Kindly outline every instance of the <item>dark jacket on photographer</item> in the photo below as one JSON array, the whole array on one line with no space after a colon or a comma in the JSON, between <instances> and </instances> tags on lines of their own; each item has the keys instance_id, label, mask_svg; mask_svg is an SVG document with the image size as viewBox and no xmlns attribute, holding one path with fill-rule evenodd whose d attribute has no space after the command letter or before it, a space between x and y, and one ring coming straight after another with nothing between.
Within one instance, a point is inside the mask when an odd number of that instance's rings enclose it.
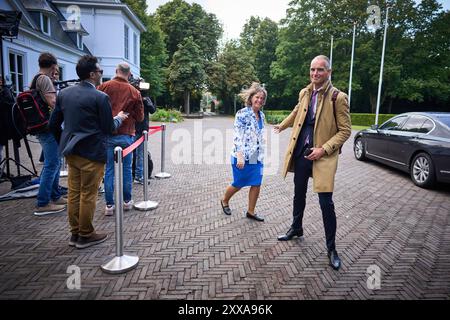
<instances>
[{"instance_id":1,"label":"dark jacket on photographer","mask_svg":"<svg viewBox=\"0 0 450 320\"><path fill-rule=\"evenodd\" d=\"M140 122L144 120L144 108L140 92L125 80L119 77L116 77L100 85L97 89L107 94L110 98L113 116L115 116L121 111L128 113L128 117L122 124L115 134L118 135L126 135L135 136L135 123Z\"/></svg>"},{"instance_id":2,"label":"dark jacket on photographer","mask_svg":"<svg viewBox=\"0 0 450 320\"><path fill-rule=\"evenodd\" d=\"M0 145L6 145L9 139L18 141L23 138L16 129L12 120L12 108L15 102L14 96L11 87L2 85L4 86L0 86ZM16 110L15 108L14 113L14 117L19 117L17 108Z\"/></svg>"},{"instance_id":3,"label":"dark jacket on photographer","mask_svg":"<svg viewBox=\"0 0 450 320\"><path fill-rule=\"evenodd\" d=\"M155 113L156 109L156 107L153 103L150 97L143 97L144 113L144 120L141 122L136 122L136 136L141 136L144 130L148 131L149 125L149 115Z\"/></svg>"}]
</instances>

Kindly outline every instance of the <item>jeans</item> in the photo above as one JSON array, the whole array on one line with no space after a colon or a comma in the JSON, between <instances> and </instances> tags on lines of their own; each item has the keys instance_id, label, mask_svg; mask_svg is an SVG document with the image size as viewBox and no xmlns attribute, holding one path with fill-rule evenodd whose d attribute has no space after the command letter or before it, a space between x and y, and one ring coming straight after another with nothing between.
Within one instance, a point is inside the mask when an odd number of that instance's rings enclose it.
<instances>
[{"instance_id":1,"label":"jeans","mask_svg":"<svg viewBox=\"0 0 450 320\"><path fill-rule=\"evenodd\" d=\"M136 152L135 172L135 179L138 180L143 180L143 164L144 160L143 156L144 150L144 144L145 142L139 145L139 147L135 150ZM136 136L134 140L135 141L139 140L142 136L143 135L139 136Z\"/></svg>"},{"instance_id":2,"label":"jeans","mask_svg":"<svg viewBox=\"0 0 450 320\"><path fill-rule=\"evenodd\" d=\"M117 135L108 137L107 146L107 161L106 165L104 182L105 190L105 199L107 205L114 205L114 149L118 146L124 149L131 145L133 142L133 136L125 135ZM123 194L124 202L129 202L132 198L132 152L123 159Z\"/></svg>"},{"instance_id":3,"label":"jeans","mask_svg":"<svg viewBox=\"0 0 450 320\"><path fill-rule=\"evenodd\" d=\"M58 144L54 136L50 133L43 133L36 135L41 145L45 157L43 168L40 177L39 189L37 199L37 207L43 207L49 204L50 200L57 201L61 196L59 188L59 181L61 161L60 155L58 151Z\"/></svg>"},{"instance_id":4,"label":"jeans","mask_svg":"<svg viewBox=\"0 0 450 320\"><path fill-rule=\"evenodd\" d=\"M312 173L312 168L313 162L305 158L301 155L295 158L295 172L294 177L295 193L293 207L293 218L292 229L297 230L302 229L302 222L304 211L306 204L306 196L308 185L308 180ZM326 240L326 246L328 251L335 250L335 240L337 224L334 204L332 198L333 192L327 193L318 193L320 206L321 208Z\"/></svg>"}]
</instances>

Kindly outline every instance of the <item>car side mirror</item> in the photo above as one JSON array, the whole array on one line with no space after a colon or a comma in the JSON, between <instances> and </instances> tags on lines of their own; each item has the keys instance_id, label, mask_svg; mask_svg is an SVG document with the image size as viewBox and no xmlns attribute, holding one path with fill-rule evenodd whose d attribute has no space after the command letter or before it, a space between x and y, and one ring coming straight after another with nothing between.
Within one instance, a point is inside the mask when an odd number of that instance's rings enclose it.
<instances>
[{"instance_id":1,"label":"car side mirror","mask_svg":"<svg viewBox=\"0 0 450 320\"><path fill-rule=\"evenodd\" d=\"M376 125L372 125L371 128L373 130L378 130L379 128L379 126L375 124Z\"/></svg>"}]
</instances>

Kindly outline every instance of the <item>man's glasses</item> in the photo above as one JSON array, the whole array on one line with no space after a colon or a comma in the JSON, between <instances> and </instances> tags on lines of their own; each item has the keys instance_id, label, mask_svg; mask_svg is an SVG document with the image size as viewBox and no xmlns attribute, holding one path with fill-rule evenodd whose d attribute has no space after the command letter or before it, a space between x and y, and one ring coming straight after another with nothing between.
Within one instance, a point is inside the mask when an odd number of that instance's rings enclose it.
<instances>
[{"instance_id":1,"label":"man's glasses","mask_svg":"<svg viewBox=\"0 0 450 320\"><path fill-rule=\"evenodd\" d=\"M99 72L102 76L103 74L103 70L101 69L97 69L99 70L95 70L94 72Z\"/></svg>"}]
</instances>

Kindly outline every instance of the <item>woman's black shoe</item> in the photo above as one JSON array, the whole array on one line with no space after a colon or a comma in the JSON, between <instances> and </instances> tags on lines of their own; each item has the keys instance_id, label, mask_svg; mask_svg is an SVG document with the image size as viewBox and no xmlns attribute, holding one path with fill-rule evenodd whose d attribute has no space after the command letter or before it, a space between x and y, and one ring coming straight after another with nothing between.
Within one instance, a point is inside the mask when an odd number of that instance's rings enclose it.
<instances>
[{"instance_id":1,"label":"woman's black shoe","mask_svg":"<svg viewBox=\"0 0 450 320\"><path fill-rule=\"evenodd\" d=\"M222 203L222 199L220 202L224 213L227 215L231 215L232 213L232 212L229 206L227 205L228 206L224 206L223 201Z\"/></svg>"},{"instance_id":2,"label":"woman's black shoe","mask_svg":"<svg viewBox=\"0 0 450 320\"><path fill-rule=\"evenodd\" d=\"M248 212L246 213L246 217L252 219L262 222L264 221L264 217L261 216L257 214L253 214L253 215Z\"/></svg>"}]
</instances>

